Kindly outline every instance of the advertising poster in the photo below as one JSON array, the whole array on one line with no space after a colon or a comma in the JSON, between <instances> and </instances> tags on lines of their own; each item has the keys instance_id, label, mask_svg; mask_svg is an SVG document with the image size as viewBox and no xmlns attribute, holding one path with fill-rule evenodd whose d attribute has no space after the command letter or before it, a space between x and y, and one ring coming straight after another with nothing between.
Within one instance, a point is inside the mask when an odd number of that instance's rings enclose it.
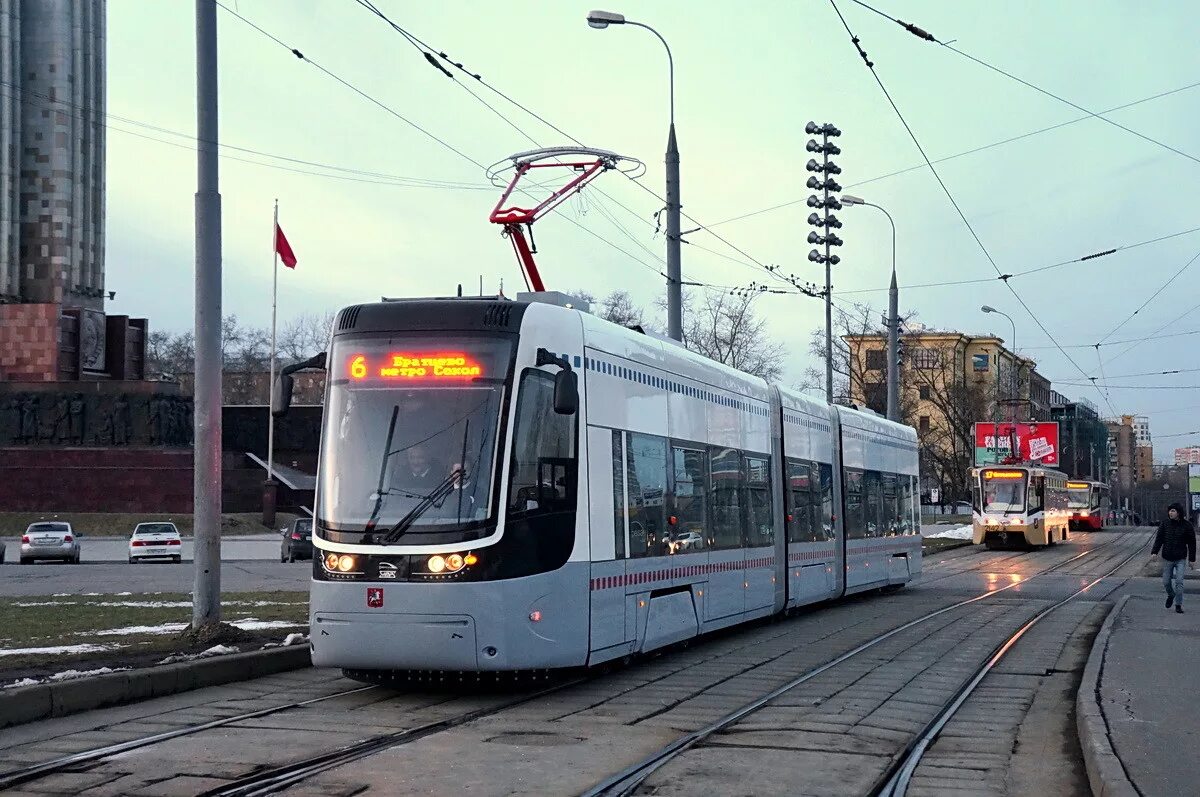
<instances>
[{"instance_id":1,"label":"advertising poster","mask_svg":"<svg viewBox=\"0 0 1200 797\"><path fill-rule=\"evenodd\" d=\"M1188 492L1195 494L1200 493L1200 464L1188 464Z\"/></svg>"},{"instance_id":2,"label":"advertising poster","mask_svg":"<svg viewBox=\"0 0 1200 797\"><path fill-rule=\"evenodd\" d=\"M975 466L1000 464L1010 457L1012 432L1015 431L1020 462L1058 467L1060 454L1058 426L1056 422L1002 423L977 422L974 427L975 437ZM1200 470L1196 479L1200 484Z\"/></svg>"}]
</instances>

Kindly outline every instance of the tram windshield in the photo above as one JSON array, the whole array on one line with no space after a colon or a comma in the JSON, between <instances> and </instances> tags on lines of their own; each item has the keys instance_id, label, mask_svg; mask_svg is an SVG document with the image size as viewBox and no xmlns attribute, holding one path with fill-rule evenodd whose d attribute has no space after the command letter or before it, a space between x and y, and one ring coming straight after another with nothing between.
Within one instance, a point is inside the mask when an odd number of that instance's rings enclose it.
<instances>
[{"instance_id":1,"label":"tram windshield","mask_svg":"<svg viewBox=\"0 0 1200 797\"><path fill-rule=\"evenodd\" d=\"M1009 471L985 470L982 474L983 512L1020 513L1024 511L1027 476L1024 471Z\"/></svg>"},{"instance_id":2,"label":"tram windshield","mask_svg":"<svg viewBox=\"0 0 1200 797\"><path fill-rule=\"evenodd\" d=\"M335 339L329 360L330 387L324 418L317 514L319 525L332 532L357 532L342 542L369 541L359 533L371 532L373 542L394 542L405 534L440 532L438 542L478 538L491 515L498 429L511 353L511 343L503 338L424 333L389 337ZM462 532L447 539L445 532Z\"/></svg>"},{"instance_id":3,"label":"tram windshield","mask_svg":"<svg viewBox=\"0 0 1200 797\"><path fill-rule=\"evenodd\" d=\"M1092 486L1088 483L1076 483L1072 482L1068 484L1068 509L1088 509L1092 503Z\"/></svg>"}]
</instances>

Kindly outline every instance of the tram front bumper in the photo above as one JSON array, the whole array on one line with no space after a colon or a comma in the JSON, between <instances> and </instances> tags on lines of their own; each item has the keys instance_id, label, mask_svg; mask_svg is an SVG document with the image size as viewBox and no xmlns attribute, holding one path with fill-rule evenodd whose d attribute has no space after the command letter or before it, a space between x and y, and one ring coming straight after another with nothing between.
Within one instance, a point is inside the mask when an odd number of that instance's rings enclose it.
<instances>
[{"instance_id":1,"label":"tram front bumper","mask_svg":"<svg viewBox=\"0 0 1200 797\"><path fill-rule=\"evenodd\" d=\"M331 666L352 669L473 671L479 668L474 619L468 615L452 615L349 612L314 612L310 631L313 667Z\"/></svg>"},{"instance_id":2,"label":"tram front bumper","mask_svg":"<svg viewBox=\"0 0 1200 797\"><path fill-rule=\"evenodd\" d=\"M589 632L588 564L571 563L558 571L508 580L446 584L403 582L334 582L313 580L311 595L310 638L313 666L376 670L494 671L547 669L582 665L587 661Z\"/></svg>"}]
</instances>

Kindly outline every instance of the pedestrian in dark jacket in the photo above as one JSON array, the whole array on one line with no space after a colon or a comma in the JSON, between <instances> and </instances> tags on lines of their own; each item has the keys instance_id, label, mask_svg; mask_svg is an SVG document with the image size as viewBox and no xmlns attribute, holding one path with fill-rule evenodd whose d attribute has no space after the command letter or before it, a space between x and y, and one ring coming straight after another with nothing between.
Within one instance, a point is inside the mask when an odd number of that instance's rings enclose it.
<instances>
[{"instance_id":1,"label":"pedestrian in dark jacket","mask_svg":"<svg viewBox=\"0 0 1200 797\"><path fill-rule=\"evenodd\" d=\"M1176 612L1183 613L1182 605L1184 588L1184 577L1187 567L1194 566L1196 559L1196 535L1192 524L1185 518L1182 507L1178 504L1171 504L1168 509L1168 519L1163 521L1159 526L1151 554L1155 555L1161 551L1163 584L1167 595L1165 606L1169 609L1174 602Z\"/></svg>"}]
</instances>

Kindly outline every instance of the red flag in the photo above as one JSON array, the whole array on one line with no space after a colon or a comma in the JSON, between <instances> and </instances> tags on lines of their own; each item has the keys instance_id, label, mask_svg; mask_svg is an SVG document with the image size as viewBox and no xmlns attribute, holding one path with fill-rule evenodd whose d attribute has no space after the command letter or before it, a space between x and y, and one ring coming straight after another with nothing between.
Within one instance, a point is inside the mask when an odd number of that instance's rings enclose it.
<instances>
[{"instance_id":1,"label":"red flag","mask_svg":"<svg viewBox=\"0 0 1200 797\"><path fill-rule=\"evenodd\" d=\"M280 226L276 223L276 237L275 246L277 254L281 257L284 265L289 268L295 268L297 264L297 259L289 243Z\"/></svg>"}]
</instances>

